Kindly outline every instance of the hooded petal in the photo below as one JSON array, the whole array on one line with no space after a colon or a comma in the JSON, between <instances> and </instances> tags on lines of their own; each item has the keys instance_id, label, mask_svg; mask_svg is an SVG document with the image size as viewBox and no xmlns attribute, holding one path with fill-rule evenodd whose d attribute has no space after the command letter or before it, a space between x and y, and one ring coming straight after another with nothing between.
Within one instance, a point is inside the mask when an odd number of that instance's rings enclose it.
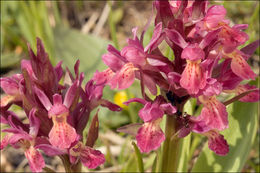
<instances>
[{"instance_id":1,"label":"hooded petal","mask_svg":"<svg viewBox=\"0 0 260 173\"><path fill-rule=\"evenodd\" d=\"M114 71L116 71L120 70L123 65L123 61L121 61L118 57L113 54L109 52L105 54L102 57L103 62L111 69Z\"/></svg>"},{"instance_id":2,"label":"hooded petal","mask_svg":"<svg viewBox=\"0 0 260 173\"><path fill-rule=\"evenodd\" d=\"M121 54L121 55L125 57L128 61L138 65L143 66L146 64L146 55L144 51L140 48L136 46L132 45L131 46L127 46L122 49Z\"/></svg>"},{"instance_id":3,"label":"hooded petal","mask_svg":"<svg viewBox=\"0 0 260 173\"><path fill-rule=\"evenodd\" d=\"M157 119L162 117L164 114L164 112L160 109L159 105L155 103L156 104L149 102L147 103L146 103L144 107L140 110L138 114L139 114L140 118L145 122L149 122Z\"/></svg>"},{"instance_id":4,"label":"hooded petal","mask_svg":"<svg viewBox=\"0 0 260 173\"><path fill-rule=\"evenodd\" d=\"M226 8L225 10L224 6L218 5L214 5L212 6L208 9L208 10L206 15L204 19L208 28L213 28L217 27L220 22L223 21L226 15Z\"/></svg>"},{"instance_id":5,"label":"hooded petal","mask_svg":"<svg viewBox=\"0 0 260 173\"><path fill-rule=\"evenodd\" d=\"M204 70L200 65L200 60L196 61L191 61L187 60L187 64L182 74L180 81L180 85L184 88L191 94L196 94L200 91L198 90L201 89L205 87L206 83L206 74Z\"/></svg>"},{"instance_id":6,"label":"hooded petal","mask_svg":"<svg viewBox=\"0 0 260 173\"><path fill-rule=\"evenodd\" d=\"M42 168L46 167L45 166L45 162L43 157L40 152L36 150L33 146L29 146L31 147L25 151L25 155L28 160L29 165L31 170L33 171L31 172L42 172Z\"/></svg>"},{"instance_id":7,"label":"hooded petal","mask_svg":"<svg viewBox=\"0 0 260 173\"><path fill-rule=\"evenodd\" d=\"M87 146L83 146L83 150L82 148L80 155L80 159L84 166L88 167L90 169L94 169L105 162L105 158L103 154L98 150L95 150Z\"/></svg>"},{"instance_id":8,"label":"hooded petal","mask_svg":"<svg viewBox=\"0 0 260 173\"><path fill-rule=\"evenodd\" d=\"M234 51L238 46L243 44L247 41L249 37L246 33L239 30L235 28L232 28L227 25L223 25L223 26L220 33L219 32L219 37L223 46L223 51L226 53L230 53Z\"/></svg>"},{"instance_id":9,"label":"hooded petal","mask_svg":"<svg viewBox=\"0 0 260 173\"><path fill-rule=\"evenodd\" d=\"M89 80L86 85L85 88L86 95L88 100L92 100L90 101L96 100L100 100L102 98L103 92L103 88L106 86L103 84L94 84L94 80Z\"/></svg>"},{"instance_id":10,"label":"hooded petal","mask_svg":"<svg viewBox=\"0 0 260 173\"><path fill-rule=\"evenodd\" d=\"M165 140L165 136L163 132L160 127L160 123L161 119L156 120L151 122L144 123L140 129L139 129L137 134L136 136L137 144L142 153L143 152L147 153L160 147L161 143Z\"/></svg>"},{"instance_id":11,"label":"hooded petal","mask_svg":"<svg viewBox=\"0 0 260 173\"><path fill-rule=\"evenodd\" d=\"M216 79L212 78L208 78L207 81L207 83L204 89L203 90L203 95L208 96L219 95L222 91L222 84L217 81Z\"/></svg>"},{"instance_id":12,"label":"hooded petal","mask_svg":"<svg viewBox=\"0 0 260 173\"><path fill-rule=\"evenodd\" d=\"M166 114L171 115L172 115L177 112L177 111L176 107L172 106L172 104L170 103L163 103L165 104L161 104L160 107Z\"/></svg>"},{"instance_id":13,"label":"hooded petal","mask_svg":"<svg viewBox=\"0 0 260 173\"><path fill-rule=\"evenodd\" d=\"M195 61L199 60L204 59L205 55L204 51L200 48L198 44L192 44L184 48L183 52L182 50L181 58L184 59L188 60Z\"/></svg>"}]
</instances>

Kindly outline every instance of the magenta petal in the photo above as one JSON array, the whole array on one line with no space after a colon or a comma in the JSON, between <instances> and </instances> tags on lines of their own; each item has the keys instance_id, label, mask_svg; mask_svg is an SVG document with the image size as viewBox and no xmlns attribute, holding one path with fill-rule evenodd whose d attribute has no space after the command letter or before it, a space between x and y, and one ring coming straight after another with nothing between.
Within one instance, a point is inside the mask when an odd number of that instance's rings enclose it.
<instances>
[{"instance_id":1,"label":"magenta petal","mask_svg":"<svg viewBox=\"0 0 260 173\"><path fill-rule=\"evenodd\" d=\"M224 6L218 5L214 5L212 6L208 9L208 10L204 20L206 21L206 23L207 27L212 28L216 28L219 23L220 22L225 19L226 13L226 8L225 10Z\"/></svg>"},{"instance_id":2,"label":"magenta petal","mask_svg":"<svg viewBox=\"0 0 260 173\"><path fill-rule=\"evenodd\" d=\"M116 76L112 79L112 83L115 83L116 85L112 87L112 89L117 87L118 85L118 89L125 89L131 86L133 83L135 79L135 68L133 64L132 63L128 63L126 64L122 67L120 71L117 72Z\"/></svg>"},{"instance_id":3,"label":"magenta petal","mask_svg":"<svg viewBox=\"0 0 260 173\"><path fill-rule=\"evenodd\" d=\"M156 84L152 78L147 75L143 75L144 84L148 89L151 93L151 94L156 95L157 93L157 89Z\"/></svg>"},{"instance_id":4,"label":"magenta petal","mask_svg":"<svg viewBox=\"0 0 260 173\"><path fill-rule=\"evenodd\" d=\"M181 75L178 73L174 72L170 72L169 74L168 72L168 80L170 84L172 84L179 83L181 78Z\"/></svg>"},{"instance_id":5,"label":"magenta petal","mask_svg":"<svg viewBox=\"0 0 260 173\"><path fill-rule=\"evenodd\" d=\"M15 95L19 94L19 89L18 82L20 81L15 81L15 80L9 77L5 77L7 78L0 78L0 85L2 89L3 89L6 94L11 95Z\"/></svg>"},{"instance_id":6,"label":"magenta petal","mask_svg":"<svg viewBox=\"0 0 260 173\"><path fill-rule=\"evenodd\" d=\"M102 96L103 92L104 84L94 84L94 80L89 80L86 85L85 88L86 95L88 100L100 100Z\"/></svg>"},{"instance_id":7,"label":"magenta petal","mask_svg":"<svg viewBox=\"0 0 260 173\"><path fill-rule=\"evenodd\" d=\"M1 131L3 132L12 133L14 134L10 136L8 141L10 144L14 144L21 139L28 140L32 140L33 138L26 132L20 129L10 128L9 129L5 129Z\"/></svg>"},{"instance_id":8,"label":"magenta petal","mask_svg":"<svg viewBox=\"0 0 260 173\"><path fill-rule=\"evenodd\" d=\"M218 34L220 31L220 29L216 30L213 31L208 33L202 41L200 42L199 46L202 50L203 49L207 46L210 45L213 40L217 38Z\"/></svg>"},{"instance_id":9,"label":"magenta petal","mask_svg":"<svg viewBox=\"0 0 260 173\"><path fill-rule=\"evenodd\" d=\"M164 115L164 113L160 108L158 104L149 102L147 103L146 103L144 107L139 111L139 115L141 119L145 122L147 122L160 118Z\"/></svg>"},{"instance_id":10,"label":"magenta petal","mask_svg":"<svg viewBox=\"0 0 260 173\"><path fill-rule=\"evenodd\" d=\"M256 75L252 70L251 68L245 60L239 53L237 54L235 53L232 58L231 64L231 68L234 73L240 77L244 79L253 79L257 76Z\"/></svg>"},{"instance_id":11,"label":"magenta petal","mask_svg":"<svg viewBox=\"0 0 260 173\"><path fill-rule=\"evenodd\" d=\"M66 150L62 150L58 148L48 144L38 144L40 145L36 145L35 148L38 149L42 150L46 155L50 156L54 156L59 155L66 154Z\"/></svg>"},{"instance_id":12,"label":"magenta petal","mask_svg":"<svg viewBox=\"0 0 260 173\"><path fill-rule=\"evenodd\" d=\"M105 162L105 158L103 154L98 150L95 150L89 147L86 146L81 150L80 159L84 166L88 167L90 169L94 169Z\"/></svg>"},{"instance_id":13,"label":"magenta petal","mask_svg":"<svg viewBox=\"0 0 260 173\"><path fill-rule=\"evenodd\" d=\"M249 56L252 56L255 51L259 46L260 44L260 40L257 40L253 42L241 49L242 52Z\"/></svg>"},{"instance_id":14,"label":"magenta petal","mask_svg":"<svg viewBox=\"0 0 260 173\"><path fill-rule=\"evenodd\" d=\"M137 144L142 153L143 152L147 153L160 147L161 143L165 140L165 136L159 125L160 121L160 120L150 122L142 124L144 125L138 130L138 132L136 136Z\"/></svg>"},{"instance_id":15,"label":"magenta petal","mask_svg":"<svg viewBox=\"0 0 260 173\"><path fill-rule=\"evenodd\" d=\"M123 48L121 52L121 55L125 57L128 61L138 65L142 66L146 64L146 55L144 51L140 48L136 46L127 46Z\"/></svg>"},{"instance_id":16,"label":"magenta petal","mask_svg":"<svg viewBox=\"0 0 260 173\"><path fill-rule=\"evenodd\" d=\"M103 62L111 69L114 71L120 70L120 69L123 65L123 61L122 61L116 56L109 52L109 53L103 55L102 58Z\"/></svg>"},{"instance_id":17,"label":"magenta petal","mask_svg":"<svg viewBox=\"0 0 260 173\"><path fill-rule=\"evenodd\" d=\"M121 107L107 100L102 99L100 100L101 106L106 107L110 110L113 111L120 111L123 109Z\"/></svg>"},{"instance_id":18,"label":"magenta petal","mask_svg":"<svg viewBox=\"0 0 260 173\"><path fill-rule=\"evenodd\" d=\"M188 43L186 43L186 42L183 38L179 32L173 29L165 29L166 34L172 42L176 44L182 48L183 48L187 47Z\"/></svg>"},{"instance_id":19,"label":"magenta petal","mask_svg":"<svg viewBox=\"0 0 260 173\"><path fill-rule=\"evenodd\" d=\"M114 77L115 73L109 68L101 72L97 71L94 73L94 77L92 78L96 83L97 85L102 84L108 84L106 83L111 84L109 83L112 78Z\"/></svg>"},{"instance_id":20,"label":"magenta petal","mask_svg":"<svg viewBox=\"0 0 260 173\"><path fill-rule=\"evenodd\" d=\"M45 163L43 157L40 152L36 150L33 146L29 146L31 147L25 151L25 155L28 160L30 168L32 171L33 172L42 172L42 168L46 167L45 166Z\"/></svg>"},{"instance_id":21,"label":"magenta petal","mask_svg":"<svg viewBox=\"0 0 260 173\"><path fill-rule=\"evenodd\" d=\"M225 141L224 136L215 131L209 131L207 135L205 136L208 136L208 147L218 155L222 156L226 155L229 151L229 144L228 146L226 139Z\"/></svg>"},{"instance_id":22,"label":"magenta petal","mask_svg":"<svg viewBox=\"0 0 260 173\"><path fill-rule=\"evenodd\" d=\"M54 94L53 97L53 104L56 105L62 104L62 96L58 94Z\"/></svg>"},{"instance_id":23,"label":"magenta petal","mask_svg":"<svg viewBox=\"0 0 260 173\"><path fill-rule=\"evenodd\" d=\"M109 52L114 55L118 58L122 60L122 61L126 63L128 61L125 59L126 58L121 56L119 51L111 45L109 44L107 48L108 52Z\"/></svg>"},{"instance_id":24,"label":"magenta petal","mask_svg":"<svg viewBox=\"0 0 260 173\"><path fill-rule=\"evenodd\" d=\"M4 149L9 143L9 135L5 135L3 139L1 141L0 146L0 150Z\"/></svg>"},{"instance_id":25,"label":"magenta petal","mask_svg":"<svg viewBox=\"0 0 260 173\"><path fill-rule=\"evenodd\" d=\"M162 24L161 22L157 24L154 29L152 37L149 43L145 48L144 51L147 52L151 47L151 51L160 44L162 40L160 38L162 31Z\"/></svg>"},{"instance_id":26,"label":"magenta petal","mask_svg":"<svg viewBox=\"0 0 260 173\"><path fill-rule=\"evenodd\" d=\"M170 103L164 103L166 104L161 104L160 107L166 114L171 115L172 115L177 112L177 111L176 107L172 106L172 104Z\"/></svg>"},{"instance_id":27,"label":"magenta petal","mask_svg":"<svg viewBox=\"0 0 260 173\"><path fill-rule=\"evenodd\" d=\"M204 59L205 55L204 51L200 48L198 44L192 44L183 49L181 56L182 59L190 60L194 61L202 59Z\"/></svg>"},{"instance_id":28,"label":"magenta petal","mask_svg":"<svg viewBox=\"0 0 260 173\"><path fill-rule=\"evenodd\" d=\"M248 28L248 24L236 24L231 28L239 30L243 30Z\"/></svg>"},{"instance_id":29,"label":"magenta petal","mask_svg":"<svg viewBox=\"0 0 260 173\"><path fill-rule=\"evenodd\" d=\"M71 108L70 107L72 104L77 93L79 85L79 81L77 80L74 81L74 82L67 91L64 99L64 104L67 108Z\"/></svg>"},{"instance_id":30,"label":"magenta petal","mask_svg":"<svg viewBox=\"0 0 260 173\"><path fill-rule=\"evenodd\" d=\"M47 110L51 110L49 109L53 106L52 105L49 99L42 90L41 90L36 87L34 87L34 90L39 99L43 105L46 109Z\"/></svg>"},{"instance_id":31,"label":"magenta petal","mask_svg":"<svg viewBox=\"0 0 260 173\"><path fill-rule=\"evenodd\" d=\"M62 79L63 74L63 70L61 64L62 66L62 61L61 61L55 66L55 70L57 77L57 81L60 81L61 77Z\"/></svg>"},{"instance_id":32,"label":"magenta petal","mask_svg":"<svg viewBox=\"0 0 260 173\"><path fill-rule=\"evenodd\" d=\"M21 67L22 71L24 69L26 69L28 73L32 79L36 79L35 73L34 72L32 68L31 61L29 60L23 60L25 59L21 60Z\"/></svg>"},{"instance_id":33,"label":"magenta petal","mask_svg":"<svg viewBox=\"0 0 260 173\"><path fill-rule=\"evenodd\" d=\"M208 96L219 95L222 91L222 84L218 82L217 81L217 80L212 78L208 78L207 80L207 84L205 88L203 90L203 95Z\"/></svg>"},{"instance_id":34,"label":"magenta petal","mask_svg":"<svg viewBox=\"0 0 260 173\"><path fill-rule=\"evenodd\" d=\"M237 93L236 94L238 95L250 90L256 89L258 90L253 91L240 99L239 100L239 101L244 102L255 102L259 101L260 97L259 95L260 91L259 89L258 89L254 86L252 86L247 84L245 85L241 85L236 88Z\"/></svg>"},{"instance_id":35,"label":"magenta petal","mask_svg":"<svg viewBox=\"0 0 260 173\"><path fill-rule=\"evenodd\" d=\"M226 110L226 108L224 104L217 100L215 96L212 96L205 101L200 99L204 106L199 117L197 118L200 120L205 121L206 125L212 129L224 130L224 129L228 128L228 114Z\"/></svg>"},{"instance_id":36,"label":"magenta petal","mask_svg":"<svg viewBox=\"0 0 260 173\"><path fill-rule=\"evenodd\" d=\"M180 85L184 88L191 94L197 94L199 91L199 89L203 89L205 87L206 83L206 75L204 69L201 67L199 62L195 62L187 60L187 64L181 76L180 83Z\"/></svg>"},{"instance_id":37,"label":"magenta petal","mask_svg":"<svg viewBox=\"0 0 260 173\"><path fill-rule=\"evenodd\" d=\"M133 102L137 102L143 104L144 105L148 102L146 100L139 98L131 98L133 99L129 99L129 100L123 103L126 105L128 105Z\"/></svg>"},{"instance_id":38,"label":"magenta petal","mask_svg":"<svg viewBox=\"0 0 260 173\"><path fill-rule=\"evenodd\" d=\"M153 4L154 7L156 8L157 12L155 20L155 24L160 23L158 22L162 22L165 28L166 26L167 28L168 23L171 18L173 18L173 14L169 3L168 1L154 1Z\"/></svg>"},{"instance_id":39,"label":"magenta petal","mask_svg":"<svg viewBox=\"0 0 260 173\"><path fill-rule=\"evenodd\" d=\"M36 108L34 108L30 111L29 115L30 129L30 130L29 134L36 137L38 133L40 125L40 120L36 117L35 112L36 114Z\"/></svg>"}]
</instances>

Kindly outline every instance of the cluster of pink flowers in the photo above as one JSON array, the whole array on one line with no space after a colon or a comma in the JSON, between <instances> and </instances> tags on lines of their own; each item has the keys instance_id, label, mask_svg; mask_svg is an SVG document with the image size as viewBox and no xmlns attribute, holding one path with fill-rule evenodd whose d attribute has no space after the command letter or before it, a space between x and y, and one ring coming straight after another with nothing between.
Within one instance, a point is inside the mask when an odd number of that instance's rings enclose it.
<instances>
[{"instance_id":1,"label":"cluster of pink flowers","mask_svg":"<svg viewBox=\"0 0 260 173\"><path fill-rule=\"evenodd\" d=\"M118 130L136 135L137 144L142 152L149 152L158 148L165 139L165 136L160 127L160 123L164 115L174 116L177 122L178 137L184 137L191 132L199 133L208 137L208 144L209 148L219 155L226 155L229 150L229 146L223 136L219 132L228 128L228 115L225 104L218 100L218 96L223 93L234 93L238 95L237 100L244 102L255 102L259 100L259 89L247 84L239 84L244 80L255 79L256 75L247 63L248 58L253 54L255 49L259 46L259 41L254 42L240 50L238 48L248 40L248 35L241 30L248 28L246 24L241 24L230 26L230 21L225 19L226 13L226 9L220 5L212 5L211 7L207 1L158 1L152 3L157 12L156 17L154 22L155 26L151 40L147 46L143 47L143 37L149 24L147 24L139 39L137 36L137 28L133 28L133 39L127 39L128 45L124 47L121 51L116 50L113 46L109 45L107 54L103 55L102 59L109 68L101 72L96 72L93 79L98 84L104 83L114 89L125 89L131 86L136 78L140 80L143 99L139 98L132 99L125 103L138 102L145 106L139 111L139 116L144 122L141 126L136 124L128 125ZM197 98L197 103L203 105L200 115L196 117L183 113L182 108L186 101L192 98ZM174 53L174 60L172 61L165 57L158 46L164 41L167 43ZM155 100L150 99L146 94L145 87L149 90L151 94L156 96ZM157 86L162 90L161 95L157 95ZM135 134L131 128L134 129L139 128ZM162 97L165 92L166 96ZM247 95L240 95L247 93Z\"/></svg>"},{"instance_id":2,"label":"cluster of pink flowers","mask_svg":"<svg viewBox=\"0 0 260 173\"><path fill-rule=\"evenodd\" d=\"M83 131L88 121L91 111L100 105L108 108L113 111L121 111L120 107L106 100L102 99L102 92L105 84L94 84L93 80L88 81L84 90L81 86L84 78L84 74L79 72L79 61L77 61L74 67L75 74L71 73L68 68L64 71L62 68L62 61L55 67L52 66L41 42L38 38L37 41L37 55L35 55L29 46L30 60L21 60L21 66L22 74L16 74L10 77L5 77L0 79L1 87L7 95L2 98L0 103L1 113L1 123L11 127L1 131L7 133L1 142L1 150L9 144L16 148L22 148L29 163L30 167L33 172L41 172L45 165L44 158L39 150L43 151L46 155L53 156L61 156L68 155L70 159L71 165L75 164L80 160L83 165L91 169L95 168L106 161L104 155L99 151L92 148L97 138L98 132L98 128L96 125L98 122L97 116L93 119L91 127L87 136L87 140L85 144L83 142ZM9 109L12 104L20 106L24 111L30 123L24 123L21 118Z\"/></svg>"},{"instance_id":3,"label":"cluster of pink flowers","mask_svg":"<svg viewBox=\"0 0 260 173\"><path fill-rule=\"evenodd\" d=\"M29 48L30 60L22 60L21 65L22 73L0 79L1 87L7 95L0 100L1 123L10 127L1 131L7 133L1 142L1 150L9 144L16 148L22 148L33 172L41 172L45 166L45 162L40 150L50 156L68 156L72 165L80 162L89 168L95 168L105 162L104 155L99 151L92 148L98 136L97 115L93 118L87 137L86 143L83 143L83 131L88 121L91 111L99 106L104 106L113 111L121 111L120 107L102 98L103 89L107 84L113 89L125 89L131 86L136 78L140 81L141 91L143 98L134 98L127 101L126 105L132 102L138 102L145 106L137 113L144 123L128 125L118 130L135 135L139 149L146 153L157 149L165 139L165 135L160 127L160 123L164 115L173 116L176 121L176 136L181 138L186 136L191 132L199 133L208 137L208 147L218 155L227 155L229 147L224 137L219 132L228 128L228 115L226 108L227 102L220 102L217 97L223 93L237 95L232 101L238 100L244 102L255 102L259 100L259 89L248 84L240 84L244 80L255 79L256 75L247 63L248 59L259 45L259 41L254 42L239 50L238 47L244 44L248 39L248 35L242 31L248 25L242 24L230 26L230 22L226 18L226 9L220 5L209 6L208 1L155 1L153 5L156 12L155 25L152 37L148 45L144 46L143 41L144 35L151 21L148 22L140 37L137 37L137 28L133 28L133 39L126 40L128 44L120 52L111 45L108 46L108 52L102 56L103 61L109 68L101 72L97 71L91 80L82 89L82 82L85 74L79 72L79 61L75 63L73 75L67 67L64 71L61 62L54 67L52 66L41 42L37 38L37 55ZM204 105L199 116L188 115L183 112L183 106L191 98L197 98L197 103ZM20 106L24 111L30 123L22 121L20 117L8 109L14 104ZM174 53L174 60L164 56L159 46L164 40ZM147 89L156 99L148 98ZM158 87L162 91L158 94Z\"/></svg>"}]
</instances>

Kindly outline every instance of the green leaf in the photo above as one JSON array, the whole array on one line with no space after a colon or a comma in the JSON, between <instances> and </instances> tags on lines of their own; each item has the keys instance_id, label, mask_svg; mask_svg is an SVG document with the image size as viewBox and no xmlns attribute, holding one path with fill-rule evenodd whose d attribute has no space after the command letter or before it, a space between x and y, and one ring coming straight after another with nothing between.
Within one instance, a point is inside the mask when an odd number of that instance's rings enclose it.
<instances>
[{"instance_id":1,"label":"green leaf","mask_svg":"<svg viewBox=\"0 0 260 173\"><path fill-rule=\"evenodd\" d=\"M85 35L76 30L71 29L64 27L56 27L54 30L54 43L56 56L55 59L57 58L62 61L71 70L73 70L74 64L78 58L80 61L79 71L83 71L87 80L91 78L94 72L97 70L101 71L101 70L105 69L105 65L102 61L101 57L106 51L107 46L109 42L98 37L90 35Z\"/></svg>"},{"instance_id":2,"label":"green leaf","mask_svg":"<svg viewBox=\"0 0 260 173\"><path fill-rule=\"evenodd\" d=\"M215 154L210 150L209 150L207 145L205 145L203 151L200 155L191 172L240 172L243 167L245 163L256 135L258 121L257 112L257 103L248 103L236 102L226 107L229 114L229 128L223 132L223 134L229 145L230 149L229 153L225 156L219 156Z\"/></svg>"},{"instance_id":3,"label":"green leaf","mask_svg":"<svg viewBox=\"0 0 260 173\"><path fill-rule=\"evenodd\" d=\"M124 173L127 172L138 172L137 170L137 166L135 158L135 155L133 154L132 153L129 157L129 158L125 165L120 172Z\"/></svg>"},{"instance_id":4,"label":"green leaf","mask_svg":"<svg viewBox=\"0 0 260 173\"><path fill-rule=\"evenodd\" d=\"M12 53L5 53L7 54L2 54L1 58L0 59L0 63L1 61L0 65L1 69L4 68L12 67L13 66L18 65L21 58L18 54Z\"/></svg>"},{"instance_id":5,"label":"green leaf","mask_svg":"<svg viewBox=\"0 0 260 173\"><path fill-rule=\"evenodd\" d=\"M135 152L138 165L139 171L139 172L143 173L144 171L144 167L141 153L136 144L134 143L136 142L132 142L132 144L134 147Z\"/></svg>"}]
</instances>

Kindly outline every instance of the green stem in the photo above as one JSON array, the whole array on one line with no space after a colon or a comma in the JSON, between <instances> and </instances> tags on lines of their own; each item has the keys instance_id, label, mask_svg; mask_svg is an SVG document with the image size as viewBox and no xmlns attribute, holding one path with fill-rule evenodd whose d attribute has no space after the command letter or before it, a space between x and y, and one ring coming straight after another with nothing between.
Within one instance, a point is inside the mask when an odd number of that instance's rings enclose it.
<instances>
[{"instance_id":1,"label":"green stem","mask_svg":"<svg viewBox=\"0 0 260 173\"><path fill-rule=\"evenodd\" d=\"M162 160L162 172L177 172L179 158L180 152L180 138L176 137L173 137L173 136L176 132L176 117L179 115L167 115L166 120L165 135L166 139L165 139L163 147ZM183 111L183 107L184 103L182 104L177 106L177 109L181 112Z\"/></svg>"},{"instance_id":2,"label":"green stem","mask_svg":"<svg viewBox=\"0 0 260 173\"><path fill-rule=\"evenodd\" d=\"M65 170L65 172L70 173L77 172L81 172L81 166L82 168L81 162L76 163L78 164L73 165L70 163L69 156L67 155L64 155L60 156L60 157L63 163Z\"/></svg>"}]
</instances>

